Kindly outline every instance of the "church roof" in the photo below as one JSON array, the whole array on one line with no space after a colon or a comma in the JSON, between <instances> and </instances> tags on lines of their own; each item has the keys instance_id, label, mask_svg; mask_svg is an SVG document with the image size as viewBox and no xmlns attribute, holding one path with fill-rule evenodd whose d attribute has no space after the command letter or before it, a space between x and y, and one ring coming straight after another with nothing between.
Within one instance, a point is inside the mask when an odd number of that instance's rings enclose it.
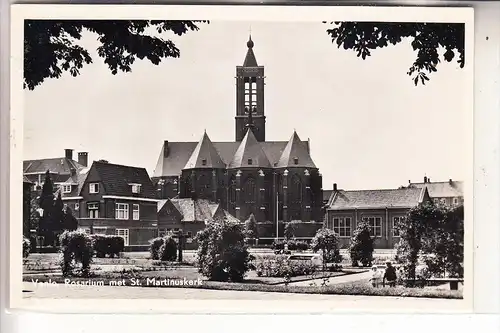
<instances>
[{"instance_id":1,"label":"church roof","mask_svg":"<svg viewBox=\"0 0 500 333\"><path fill-rule=\"evenodd\" d=\"M254 42L252 40L250 35L249 41L247 43L248 49L243 65L245 67L256 67L258 66L255 55L253 51Z\"/></svg>"},{"instance_id":2,"label":"church roof","mask_svg":"<svg viewBox=\"0 0 500 333\"><path fill-rule=\"evenodd\" d=\"M285 167L299 167L316 168L316 167L309 154L308 148L300 139L295 131L288 142L276 166L276 167L280 168Z\"/></svg>"},{"instance_id":3,"label":"church roof","mask_svg":"<svg viewBox=\"0 0 500 333\"><path fill-rule=\"evenodd\" d=\"M191 155L189 159L183 169L206 168L219 168L226 169L226 164L222 160L206 132L204 132L202 139L198 143Z\"/></svg>"},{"instance_id":4,"label":"church roof","mask_svg":"<svg viewBox=\"0 0 500 333\"><path fill-rule=\"evenodd\" d=\"M255 137L252 130L248 129L246 134L235 153L233 158L231 162L229 163L228 168L256 167L265 168L271 168L272 166L268 158L262 148L260 144Z\"/></svg>"},{"instance_id":5,"label":"church roof","mask_svg":"<svg viewBox=\"0 0 500 333\"><path fill-rule=\"evenodd\" d=\"M166 141L163 145L154 171L152 177L179 176L182 170L191 156L198 143L196 142L170 142ZM273 166L277 164L288 142L286 141L266 141L259 144ZM212 142L214 147L225 164L228 165L232 160L236 151L241 143L237 141L224 142ZM309 149L309 141L303 141L302 143Z\"/></svg>"}]
</instances>

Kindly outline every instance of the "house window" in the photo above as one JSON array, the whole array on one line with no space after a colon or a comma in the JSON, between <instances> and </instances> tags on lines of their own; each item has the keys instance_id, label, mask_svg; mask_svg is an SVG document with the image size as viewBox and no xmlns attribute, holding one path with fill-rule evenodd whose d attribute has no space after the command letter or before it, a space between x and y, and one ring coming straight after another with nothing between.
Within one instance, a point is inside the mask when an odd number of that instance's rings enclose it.
<instances>
[{"instance_id":1,"label":"house window","mask_svg":"<svg viewBox=\"0 0 500 333\"><path fill-rule=\"evenodd\" d=\"M94 194L99 193L99 184L97 183L90 183L89 186L89 193Z\"/></svg>"},{"instance_id":2,"label":"house window","mask_svg":"<svg viewBox=\"0 0 500 333\"><path fill-rule=\"evenodd\" d=\"M453 204L455 205L459 205L459 198L455 197L454 199L453 197Z\"/></svg>"},{"instance_id":3,"label":"house window","mask_svg":"<svg viewBox=\"0 0 500 333\"><path fill-rule=\"evenodd\" d=\"M96 235L106 235L106 232L107 228L105 227L93 227L93 234Z\"/></svg>"},{"instance_id":4,"label":"house window","mask_svg":"<svg viewBox=\"0 0 500 333\"><path fill-rule=\"evenodd\" d=\"M253 162L251 158L249 158L248 161L248 165L252 165Z\"/></svg>"},{"instance_id":5,"label":"house window","mask_svg":"<svg viewBox=\"0 0 500 333\"><path fill-rule=\"evenodd\" d=\"M369 225L370 229L370 233L372 237L381 237L382 235L382 228L381 217L363 217L362 221L366 223Z\"/></svg>"},{"instance_id":6,"label":"house window","mask_svg":"<svg viewBox=\"0 0 500 333\"><path fill-rule=\"evenodd\" d=\"M140 193L140 191L141 185L139 184L133 184L131 185L132 187L132 193L136 193L134 194Z\"/></svg>"},{"instance_id":7,"label":"house window","mask_svg":"<svg viewBox=\"0 0 500 333\"><path fill-rule=\"evenodd\" d=\"M207 160L206 159L202 159L202 165L205 166L207 165Z\"/></svg>"},{"instance_id":8,"label":"house window","mask_svg":"<svg viewBox=\"0 0 500 333\"><path fill-rule=\"evenodd\" d=\"M393 237L400 237L400 233L399 226L405 219L405 217L401 216L395 216L397 217L393 217L393 221L392 230Z\"/></svg>"},{"instance_id":9,"label":"house window","mask_svg":"<svg viewBox=\"0 0 500 333\"><path fill-rule=\"evenodd\" d=\"M298 165L298 163L299 159L295 157L293 160L294 160L294 164L297 165Z\"/></svg>"},{"instance_id":10,"label":"house window","mask_svg":"<svg viewBox=\"0 0 500 333\"><path fill-rule=\"evenodd\" d=\"M139 204L133 204L133 220L139 220L140 217Z\"/></svg>"},{"instance_id":11,"label":"house window","mask_svg":"<svg viewBox=\"0 0 500 333\"><path fill-rule=\"evenodd\" d=\"M333 218L333 231L341 237L350 237L351 235L351 218L349 217L345 217L340 218Z\"/></svg>"},{"instance_id":12,"label":"house window","mask_svg":"<svg viewBox=\"0 0 500 333\"><path fill-rule=\"evenodd\" d=\"M65 193L71 193L71 185L62 185L62 192Z\"/></svg>"},{"instance_id":13,"label":"house window","mask_svg":"<svg viewBox=\"0 0 500 333\"><path fill-rule=\"evenodd\" d=\"M88 214L89 218L98 218L99 216L99 204L95 202L93 203L88 203L87 206L88 210Z\"/></svg>"},{"instance_id":14,"label":"house window","mask_svg":"<svg viewBox=\"0 0 500 333\"><path fill-rule=\"evenodd\" d=\"M192 238L192 233L193 232L189 231L187 233L187 238Z\"/></svg>"},{"instance_id":15,"label":"house window","mask_svg":"<svg viewBox=\"0 0 500 333\"><path fill-rule=\"evenodd\" d=\"M79 210L79 203L75 203L74 208L75 212L77 210Z\"/></svg>"},{"instance_id":16,"label":"house window","mask_svg":"<svg viewBox=\"0 0 500 333\"><path fill-rule=\"evenodd\" d=\"M129 218L129 205L127 204L120 203L116 203L115 208L115 218L117 219L124 220L128 220Z\"/></svg>"},{"instance_id":17,"label":"house window","mask_svg":"<svg viewBox=\"0 0 500 333\"><path fill-rule=\"evenodd\" d=\"M125 246L129 246L129 229L116 229L116 235L122 237L124 240L124 244Z\"/></svg>"}]
</instances>

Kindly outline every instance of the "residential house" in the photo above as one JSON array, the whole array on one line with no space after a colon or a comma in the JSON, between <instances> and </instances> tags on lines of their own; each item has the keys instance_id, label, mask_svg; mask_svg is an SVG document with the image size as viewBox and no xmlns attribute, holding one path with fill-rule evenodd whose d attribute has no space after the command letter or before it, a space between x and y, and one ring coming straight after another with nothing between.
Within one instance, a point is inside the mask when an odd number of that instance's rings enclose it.
<instances>
[{"instance_id":1,"label":"residential house","mask_svg":"<svg viewBox=\"0 0 500 333\"><path fill-rule=\"evenodd\" d=\"M463 205L464 201L464 196L463 181L455 181L451 179L447 181L433 182L425 175L423 183L413 183L409 180L409 187L422 188L427 188L429 193L430 198L436 203L440 203L450 207L454 207L456 206Z\"/></svg>"},{"instance_id":2,"label":"residential house","mask_svg":"<svg viewBox=\"0 0 500 333\"><path fill-rule=\"evenodd\" d=\"M136 167L113 164L103 161L97 161L87 170L83 170L72 179L71 187L64 189L64 184L60 189L63 201L67 207L71 208L78 221L79 228L91 234L119 235L124 238L127 250L133 250L134 248L147 246L150 240L158 235L157 222L157 206L156 191L145 169Z\"/></svg>"},{"instance_id":3,"label":"residential house","mask_svg":"<svg viewBox=\"0 0 500 333\"><path fill-rule=\"evenodd\" d=\"M399 232L396 226L400 220L404 218L409 210L414 207L425 201L430 200L428 190L424 188L381 189L373 190L338 190L333 192L328 203L327 208L326 227L332 229L339 235L340 245L345 248L348 246L359 221L367 222L371 228L371 234L375 239L375 248L393 248L395 244L399 241Z\"/></svg>"},{"instance_id":4,"label":"residential house","mask_svg":"<svg viewBox=\"0 0 500 333\"><path fill-rule=\"evenodd\" d=\"M181 232L187 236L187 241L186 248L196 248L193 239L197 232L204 229L207 223L217 221L221 221L224 219L231 222L239 223L240 221L223 209L221 203L215 203L205 199L178 198L161 200L157 204L159 234L164 235L169 232Z\"/></svg>"},{"instance_id":5,"label":"residential house","mask_svg":"<svg viewBox=\"0 0 500 333\"><path fill-rule=\"evenodd\" d=\"M65 149L65 153L64 157L29 160L23 161L23 174L32 184L32 190L36 192L41 190L45 179L46 172L48 171L54 184L57 185L65 184L73 178L78 172L87 167L88 161L88 152L78 152L78 161L73 160L73 149Z\"/></svg>"}]
</instances>

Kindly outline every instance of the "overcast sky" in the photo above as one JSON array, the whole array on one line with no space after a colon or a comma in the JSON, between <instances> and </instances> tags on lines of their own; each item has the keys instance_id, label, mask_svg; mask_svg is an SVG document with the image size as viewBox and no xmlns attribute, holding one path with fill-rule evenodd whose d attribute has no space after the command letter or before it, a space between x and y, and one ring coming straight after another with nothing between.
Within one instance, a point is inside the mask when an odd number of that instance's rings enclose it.
<instances>
[{"instance_id":1,"label":"overcast sky","mask_svg":"<svg viewBox=\"0 0 500 333\"><path fill-rule=\"evenodd\" d=\"M259 65L264 65L266 77L265 106L267 139L288 141L295 129L302 140L311 139L311 156L323 175L323 189L331 189L333 182L343 189L368 189L397 187L411 181L422 181L425 173L433 180L464 179L467 165L464 151L467 108L464 104L467 91L466 74L454 63L441 63L427 85L416 87L406 73L416 56L407 42L376 51L366 60L358 59L355 52L337 48L326 33L327 25L318 23L212 22L208 25L202 24L199 31L172 38L181 51L181 58L164 60L158 67L147 61L136 61L131 72L113 76L95 50L98 45L95 35L87 33L81 43L93 49L94 63L84 67L80 76L73 78L67 73L59 79L49 79L33 91L25 91L24 159L62 157L66 148L74 148L75 152L88 151L90 160L105 159L113 163L145 167L151 176L164 140L175 141L199 141L205 128L212 141L234 141L235 89L235 66L243 64L250 27L255 44L254 51Z\"/></svg>"}]
</instances>

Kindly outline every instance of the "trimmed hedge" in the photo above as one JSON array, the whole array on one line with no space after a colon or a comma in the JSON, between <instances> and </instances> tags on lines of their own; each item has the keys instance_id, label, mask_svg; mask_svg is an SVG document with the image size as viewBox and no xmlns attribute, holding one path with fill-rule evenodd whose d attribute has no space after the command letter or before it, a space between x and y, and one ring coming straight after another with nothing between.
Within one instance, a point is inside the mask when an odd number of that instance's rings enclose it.
<instances>
[{"instance_id":1,"label":"trimmed hedge","mask_svg":"<svg viewBox=\"0 0 500 333\"><path fill-rule=\"evenodd\" d=\"M288 246L288 250L293 251L305 251L309 249L310 249L310 247L308 243L303 241L291 240L287 240L289 241L277 241L279 242L274 241L270 247L274 250L283 250L286 243Z\"/></svg>"},{"instance_id":2,"label":"trimmed hedge","mask_svg":"<svg viewBox=\"0 0 500 333\"><path fill-rule=\"evenodd\" d=\"M80 270L81 275L87 277L90 275L90 265L92 261L92 256L93 252L92 243L90 236L80 231L64 231L59 237L61 258L60 259L60 264L62 269L62 273L64 277L75 275L78 275L78 270L76 266L79 262L82 266Z\"/></svg>"},{"instance_id":3,"label":"trimmed hedge","mask_svg":"<svg viewBox=\"0 0 500 333\"><path fill-rule=\"evenodd\" d=\"M124 251L124 240L121 236L105 235L91 235L92 243L92 247L95 253L98 258L104 258L107 254L111 258L116 257L114 256L119 256L119 253Z\"/></svg>"},{"instance_id":4,"label":"trimmed hedge","mask_svg":"<svg viewBox=\"0 0 500 333\"><path fill-rule=\"evenodd\" d=\"M173 238L169 234L168 236L153 238L155 239L150 240L149 250L151 259L155 260L168 261L175 261L177 258L177 244Z\"/></svg>"},{"instance_id":5,"label":"trimmed hedge","mask_svg":"<svg viewBox=\"0 0 500 333\"><path fill-rule=\"evenodd\" d=\"M23 250L23 258L27 258L29 255L32 247L31 242L28 238L24 237L23 238L23 244L22 242Z\"/></svg>"},{"instance_id":6,"label":"trimmed hedge","mask_svg":"<svg viewBox=\"0 0 500 333\"><path fill-rule=\"evenodd\" d=\"M307 262L299 263L289 261L286 256L278 256L274 259L266 259L262 261L257 264L256 271L258 276L271 277L292 277L312 274L316 272L316 268L311 262Z\"/></svg>"}]
</instances>

